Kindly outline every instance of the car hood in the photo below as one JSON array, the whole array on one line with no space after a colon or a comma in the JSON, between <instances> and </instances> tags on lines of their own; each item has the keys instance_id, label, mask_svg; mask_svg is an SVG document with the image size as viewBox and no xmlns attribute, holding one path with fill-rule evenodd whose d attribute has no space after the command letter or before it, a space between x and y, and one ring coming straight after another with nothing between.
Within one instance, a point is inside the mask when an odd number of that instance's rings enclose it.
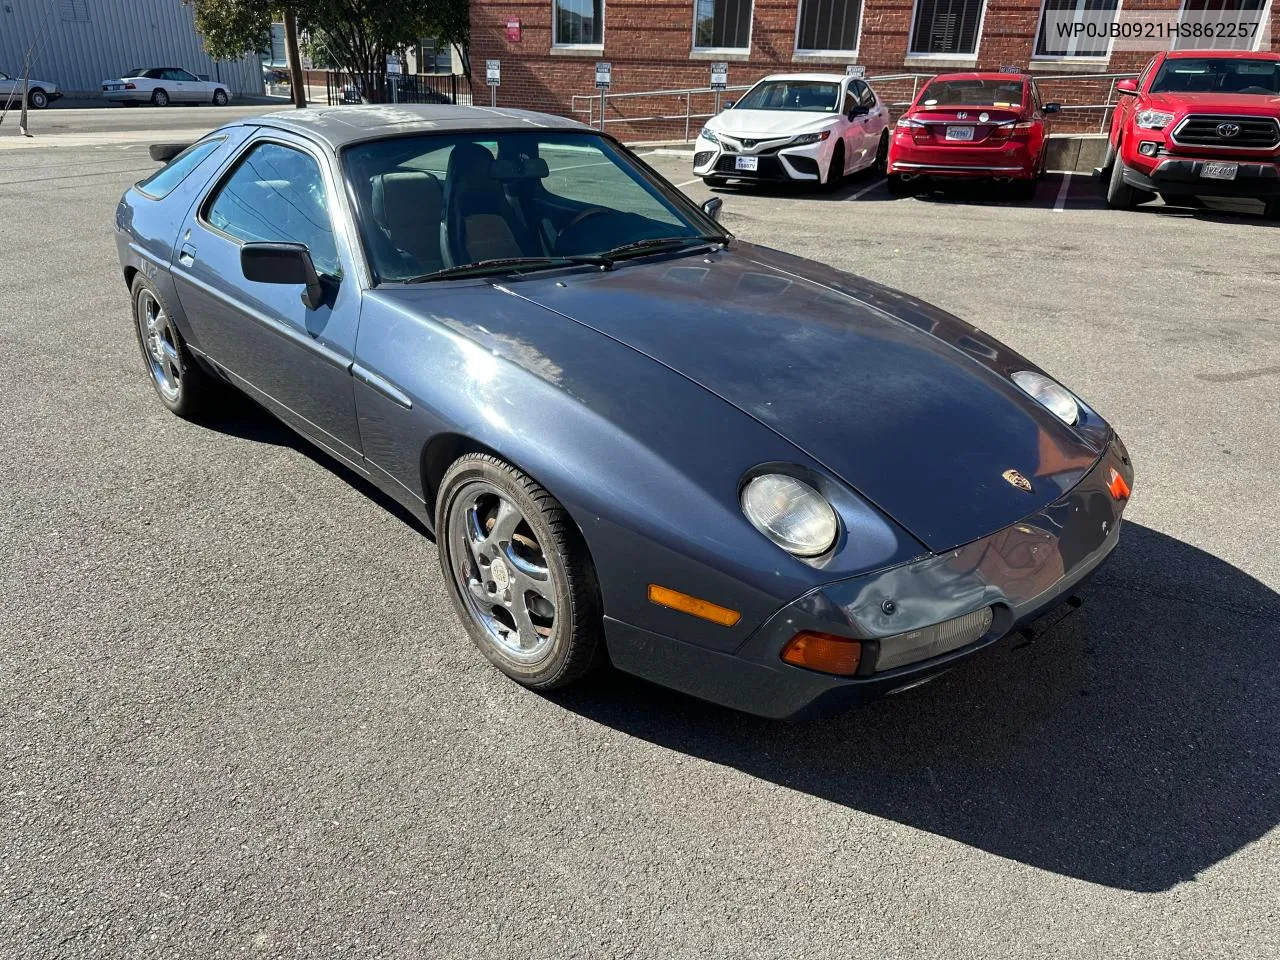
<instances>
[{"instance_id":1,"label":"car hood","mask_svg":"<svg viewBox=\"0 0 1280 960\"><path fill-rule=\"evenodd\" d=\"M774 136L789 136L804 132L820 129L837 118L838 114L831 114L797 111L730 109L712 118L707 124L713 131L737 137L750 136L762 139Z\"/></svg>"},{"instance_id":2,"label":"car hood","mask_svg":"<svg viewBox=\"0 0 1280 960\"><path fill-rule=\"evenodd\" d=\"M994 532L1056 500L1081 479L1102 451L1097 437L1068 427L1016 387L1006 373L1031 364L962 321L902 294L799 258L736 241L725 252L620 266L615 271L552 279L535 275L509 284L507 289L628 345L731 403L817 460L937 553ZM1032 481L1028 492L1002 476L1013 469Z\"/></svg>"},{"instance_id":3,"label":"car hood","mask_svg":"<svg viewBox=\"0 0 1280 960\"><path fill-rule=\"evenodd\" d=\"M1219 93L1158 93L1147 96L1148 104L1153 108L1177 112L1213 112L1230 111L1234 113L1253 114L1280 117L1280 96Z\"/></svg>"}]
</instances>

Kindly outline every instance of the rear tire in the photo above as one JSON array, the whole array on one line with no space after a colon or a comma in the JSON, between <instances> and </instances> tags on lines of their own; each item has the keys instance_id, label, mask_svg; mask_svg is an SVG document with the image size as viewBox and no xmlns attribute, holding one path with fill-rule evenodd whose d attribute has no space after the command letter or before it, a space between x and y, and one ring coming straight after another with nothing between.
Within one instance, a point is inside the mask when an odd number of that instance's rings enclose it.
<instances>
[{"instance_id":1,"label":"rear tire","mask_svg":"<svg viewBox=\"0 0 1280 960\"><path fill-rule=\"evenodd\" d=\"M1280 199L1275 199L1267 201L1264 207L1264 217L1271 220L1280 220Z\"/></svg>"},{"instance_id":2,"label":"rear tire","mask_svg":"<svg viewBox=\"0 0 1280 960\"><path fill-rule=\"evenodd\" d=\"M32 88L28 94L28 106L32 109L43 109L47 107L49 103L48 95L40 88Z\"/></svg>"},{"instance_id":3,"label":"rear tire","mask_svg":"<svg viewBox=\"0 0 1280 960\"><path fill-rule=\"evenodd\" d=\"M166 91L162 89L158 89L153 92L151 99L151 103L158 107L165 107L169 105L170 99Z\"/></svg>"},{"instance_id":4,"label":"rear tire","mask_svg":"<svg viewBox=\"0 0 1280 960\"><path fill-rule=\"evenodd\" d=\"M601 601L594 567L575 524L561 504L533 479L501 459L486 453L464 454L448 468L441 482L435 510L436 538L441 566L457 611L474 643L497 668L521 685L540 690L558 689L579 680L605 661Z\"/></svg>"},{"instance_id":5,"label":"rear tire","mask_svg":"<svg viewBox=\"0 0 1280 960\"><path fill-rule=\"evenodd\" d=\"M890 195L898 197L913 195L915 191L914 181L907 181L899 174L889 174L887 177L887 188Z\"/></svg>"},{"instance_id":6,"label":"rear tire","mask_svg":"<svg viewBox=\"0 0 1280 960\"><path fill-rule=\"evenodd\" d=\"M889 133L887 129L882 133L872 166L873 173L884 175L887 165L887 157L889 145Z\"/></svg>"},{"instance_id":7,"label":"rear tire","mask_svg":"<svg viewBox=\"0 0 1280 960\"><path fill-rule=\"evenodd\" d=\"M222 385L211 377L194 360L159 290L139 273L132 283L131 294L135 331L140 349L153 386L162 403L174 414L185 419L193 419L203 412L222 389Z\"/></svg>"}]
</instances>

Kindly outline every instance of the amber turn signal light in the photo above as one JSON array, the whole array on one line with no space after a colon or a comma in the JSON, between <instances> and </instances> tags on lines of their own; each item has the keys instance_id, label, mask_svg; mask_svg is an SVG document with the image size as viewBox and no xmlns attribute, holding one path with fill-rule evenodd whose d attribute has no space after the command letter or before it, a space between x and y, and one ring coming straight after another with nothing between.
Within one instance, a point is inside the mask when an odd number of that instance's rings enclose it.
<instances>
[{"instance_id":1,"label":"amber turn signal light","mask_svg":"<svg viewBox=\"0 0 1280 960\"><path fill-rule=\"evenodd\" d=\"M1110 469L1110 477L1109 490L1114 499L1118 501L1127 500L1131 492L1129 485L1119 473L1113 468Z\"/></svg>"},{"instance_id":2,"label":"amber turn signal light","mask_svg":"<svg viewBox=\"0 0 1280 960\"><path fill-rule=\"evenodd\" d=\"M785 662L812 670L839 675L852 675L857 672L861 657L861 642L849 638L811 631L802 631L794 636L782 650L781 657Z\"/></svg>"},{"instance_id":3,"label":"amber turn signal light","mask_svg":"<svg viewBox=\"0 0 1280 960\"><path fill-rule=\"evenodd\" d=\"M735 625L740 619L740 612L657 584L648 584L648 599L653 603L728 627Z\"/></svg>"}]
</instances>

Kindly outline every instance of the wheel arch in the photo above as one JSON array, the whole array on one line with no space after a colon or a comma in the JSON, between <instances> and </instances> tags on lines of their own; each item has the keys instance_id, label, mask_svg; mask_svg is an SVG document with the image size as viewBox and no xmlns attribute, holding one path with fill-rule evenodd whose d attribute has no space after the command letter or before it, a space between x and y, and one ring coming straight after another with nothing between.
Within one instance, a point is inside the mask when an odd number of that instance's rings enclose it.
<instances>
[{"instance_id":1,"label":"wheel arch","mask_svg":"<svg viewBox=\"0 0 1280 960\"><path fill-rule=\"evenodd\" d=\"M440 484L448 468L460 457L473 453L484 453L498 458L527 473L520 465L489 445L471 436L459 432L445 431L431 437L423 447L420 460L421 485L426 511L434 520L436 502Z\"/></svg>"}]
</instances>

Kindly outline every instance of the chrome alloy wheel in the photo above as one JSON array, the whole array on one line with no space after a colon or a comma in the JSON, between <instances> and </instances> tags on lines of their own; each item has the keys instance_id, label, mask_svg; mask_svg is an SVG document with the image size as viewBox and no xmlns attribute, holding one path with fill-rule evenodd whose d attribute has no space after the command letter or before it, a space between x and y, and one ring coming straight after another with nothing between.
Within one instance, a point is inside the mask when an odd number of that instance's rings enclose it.
<instances>
[{"instance_id":1,"label":"chrome alloy wheel","mask_svg":"<svg viewBox=\"0 0 1280 960\"><path fill-rule=\"evenodd\" d=\"M145 358L152 377L163 397L172 404L179 398L182 386L178 346L179 340L177 332L155 295L145 287L138 295L137 319Z\"/></svg>"},{"instance_id":2,"label":"chrome alloy wheel","mask_svg":"<svg viewBox=\"0 0 1280 960\"><path fill-rule=\"evenodd\" d=\"M453 575L469 614L483 627L487 637L505 657L526 664L541 660L551 652L557 612L556 592L545 554L525 517L498 487L486 481L473 481L457 494L449 520Z\"/></svg>"}]
</instances>

